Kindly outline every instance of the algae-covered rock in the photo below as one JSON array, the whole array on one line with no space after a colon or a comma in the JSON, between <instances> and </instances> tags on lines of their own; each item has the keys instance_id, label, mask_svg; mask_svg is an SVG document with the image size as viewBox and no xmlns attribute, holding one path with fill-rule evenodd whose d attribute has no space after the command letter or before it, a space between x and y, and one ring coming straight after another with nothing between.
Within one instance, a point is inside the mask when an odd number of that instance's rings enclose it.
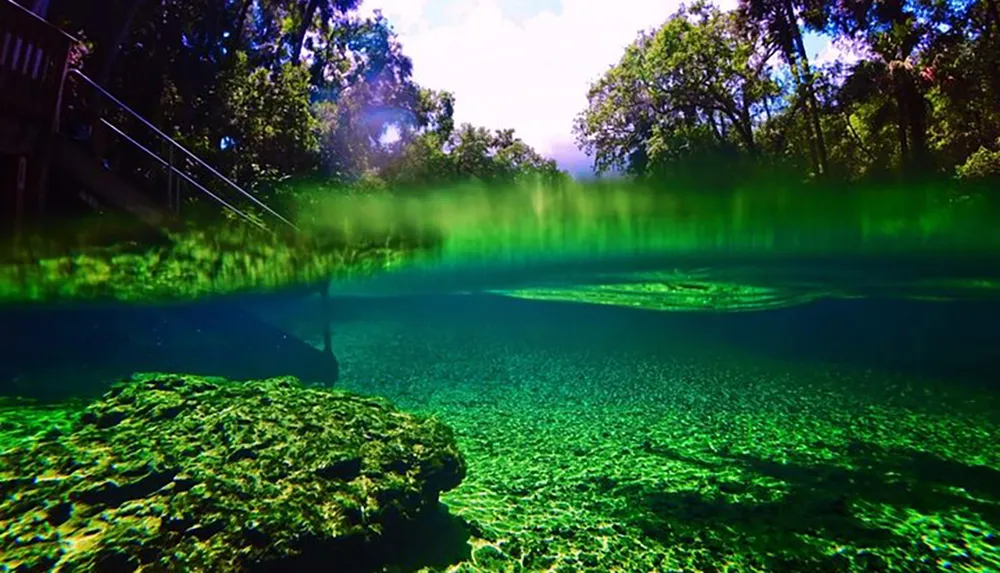
<instances>
[{"instance_id":1,"label":"algae-covered rock","mask_svg":"<svg viewBox=\"0 0 1000 573\"><path fill-rule=\"evenodd\" d=\"M45 403L30 399L4 396L0 396L0 453L23 442L28 441L38 434L47 431L68 429L74 421L78 413L85 405L82 401L74 400L58 403Z\"/></svg>"},{"instance_id":2,"label":"algae-covered rock","mask_svg":"<svg viewBox=\"0 0 1000 573\"><path fill-rule=\"evenodd\" d=\"M439 422L399 412L384 401L329 390L307 388L291 377L242 382L185 375L143 374L117 384L103 398L87 407L69 432L56 429L0 455L0 571L245 571L312 553L346 566L378 552L378 543L425 510L436 506L439 493L457 486L464 477L465 466L450 429Z\"/></svg>"}]
</instances>

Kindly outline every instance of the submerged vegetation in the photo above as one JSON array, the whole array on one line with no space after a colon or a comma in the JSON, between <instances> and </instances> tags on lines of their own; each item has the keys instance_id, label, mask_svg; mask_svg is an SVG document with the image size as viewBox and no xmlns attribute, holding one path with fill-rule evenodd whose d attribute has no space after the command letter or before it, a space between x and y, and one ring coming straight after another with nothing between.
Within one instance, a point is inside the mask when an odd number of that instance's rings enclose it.
<instances>
[{"instance_id":1,"label":"submerged vegetation","mask_svg":"<svg viewBox=\"0 0 1000 573\"><path fill-rule=\"evenodd\" d=\"M990 253L1000 245L1000 238L991 225L998 209L980 189L931 183L821 189L780 181L748 181L734 190L716 193L698 187L674 188L625 183L568 185L558 188L530 185L500 189L464 186L411 197L388 194L344 198L330 197L310 206L314 228L374 228L383 234L399 227L439 235L445 258L474 256L493 257L641 254L729 254L790 255L819 253L860 255L898 251Z\"/></svg>"},{"instance_id":2,"label":"submerged vegetation","mask_svg":"<svg viewBox=\"0 0 1000 573\"><path fill-rule=\"evenodd\" d=\"M438 495L457 486L465 476L465 465L449 428L437 421L398 412L382 400L305 387L290 378L237 382L214 378L146 373L118 383L101 399L76 412L66 409L72 424L53 425L30 441L0 441L0 484L6 496L0 507L0 557L5 570L169 570L246 571L279 560L299 559L296 569L316 564L317 558L352 561L352 570L364 571L391 559L402 525L437 509Z\"/></svg>"},{"instance_id":3,"label":"submerged vegetation","mask_svg":"<svg viewBox=\"0 0 1000 573\"><path fill-rule=\"evenodd\" d=\"M113 243L96 249L80 242L21 252L0 265L0 300L12 301L105 298L134 301L181 300L234 292L275 290L335 282L346 283L387 271L459 268L470 265L506 266L524 264L551 265L635 259L645 259L646 270L664 272L738 260L753 262L839 258L867 259L888 256L985 259L1000 253L1000 236L995 227L996 208L992 197L971 186L950 187L932 183L808 191L779 181L767 186L746 186L730 192L707 193L697 189L670 192L635 183L568 184L555 188L533 183L499 189L468 185L415 195L385 192L339 196L306 189L297 192L299 233L267 233L235 222L195 226L174 233L156 245ZM986 267L976 276L958 275L951 279L995 279ZM589 284L600 283L601 276L576 277ZM500 285L483 284L482 290L499 289Z\"/></svg>"},{"instance_id":4,"label":"submerged vegetation","mask_svg":"<svg viewBox=\"0 0 1000 573\"><path fill-rule=\"evenodd\" d=\"M131 242L97 246L78 245L69 249L49 245L39 250L47 254L40 256L30 249L20 250L0 264L0 301L13 302L101 299L135 302L180 301L248 291L266 292L283 289L324 285L328 281L381 271L399 264L407 254L420 249L421 245L408 245L397 237L382 237L378 239L327 240L320 236L270 234L247 226L230 226L221 228L193 229L168 234L165 240L150 245Z\"/></svg>"},{"instance_id":5,"label":"submerged vegetation","mask_svg":"<svg viewBox=\"0 0 1000 573\"><path fill-rule=\"evenodd\" d=\"M665 272L724 262L877 258L886 256L987 259L1000 253L993 198L977 188L932 183L809 191L779 181L767 187L747 187L719 194L693 190L670 192L637 184L568 184L555 188L533 183L501 189L467 185L412 196L387 192L341 196L306 190L297 192L299 233L267 233L235 222L189 227L154 245L113 243L99 248L69 241L69 249L49 246L46 250L24 250L0 265L0 299L10 301L104 298L133 301L182 300L234 292L275 290L335 282L346 283L383 272L485 265L500 267L523 264L552 265L632 259L645 259L648 271ZM950 279L995 279L985 267L975 276L958 275ZM599 276L577 277L591 286L603 279ZM489 291L501 286L485 284L479 287Z\"/></svg>"}]
</instances>

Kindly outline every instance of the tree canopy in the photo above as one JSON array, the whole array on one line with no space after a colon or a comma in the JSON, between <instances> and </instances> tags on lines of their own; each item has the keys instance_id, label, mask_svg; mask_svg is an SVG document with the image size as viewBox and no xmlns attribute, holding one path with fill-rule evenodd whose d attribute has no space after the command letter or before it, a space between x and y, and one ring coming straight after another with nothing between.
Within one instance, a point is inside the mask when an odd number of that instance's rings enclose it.
<instances>
[{"instance_id":1,"label":"tree canopy","mask_svg":"<svg viewBox=\"0 0 1000 573\"><path fill-rule=\"evenodd\" d=\"M336 184L387 187L423 186L475 180L490 184L507 183L534 176L556 181L566 177L551 160L545 159L508 129L491 131L479 126L454 126L454 95L417 85L412 78L412 64L387 20L378 11L366 18L358 12L360 0L114 0L108 11L87 9L86 3L52 0L48 18L86 41L89 49L83 61L84 71L138 112L229 175L249 186L290 177L321 178Z\"/></svg>"},{"instance_id":2,"label":"tree canopy","mask_svg":"<svg viewBox=\"0 0 1000 573\"><path fill-rule=\"evenodd\" d=\"M810 180L842 180L939 174L969 178L994 177L1000 170L1000 16L996 0L741 0L735 10L724 11L704 0L695 0L655 28L641 31L613 66L588 89L587 100L573 127L579 146L592 157L595 172L620 171L637 178L690 177L723 184L749 169L781 167ZM51 0L49 19L88 42L85 71L139 112L237 180L263 189L288 176L318 178L343 186L402 189L438 186L464 181L501 185L535 179L555 186L569 177L510 130L455 123L455 95L414 82L411 62L386 17L360 15L359 0L116 0L100 12L74 0ZM808 32L824 33L859 56L854 60L812 63L802 40Z\"/></svg>"},{"instance_id":3,"label":"tree canopy","mask_svg":"<svg viewBox=\"0 0 1000 573\"><path fill-rule=\"evenodd\" d=\"M616 64L590 87L587 108L579 115L574 129L579 143L593 158L596 171L621 170L639 177L654 177L690 166L702 170L706 162L793 166L809 177L855 180L872 177L953 174L963 177L994 176L1000 163L1000 20L996 0L945 2L937 0L856 0L832 2L825 0L742 0L737 10L724 12L702 1L681 8L656 30L642 31ZM802 40L805 31L824 33L860 56L856 61L810 65Z\"/></svg>"}]
</instances>

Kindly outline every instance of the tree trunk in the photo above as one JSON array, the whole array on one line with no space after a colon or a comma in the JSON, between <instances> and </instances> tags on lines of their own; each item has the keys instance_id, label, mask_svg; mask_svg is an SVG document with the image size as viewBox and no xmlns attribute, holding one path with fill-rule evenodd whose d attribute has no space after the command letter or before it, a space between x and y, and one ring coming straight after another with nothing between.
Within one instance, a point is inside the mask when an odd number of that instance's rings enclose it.
<instances>
[{"instance_id":1,"label":"tree trunk","mask_svg":"<svg viewBox=\"0 0 1000 573\"><path fill-rule=\"evenodd\" d=\"M238 13L239 15L235 23L235 29L233 39L232 48L234 52L242 49L243 45L247 15L253 0L243 0L242 6Z\"/></svg>"},{"instance_id":2,"label":"tree trunk","mask_svg":"<svg viewBox=\"0 0 1000 573\"><path fill-rule=\"evenodd\" d=\"M319 8L320 0L310 0L303 6L302 18L295 36L292 47L291 60L293 64L298 64L304 43L305 36L309 29L316 11Z\"/></svg>"},{"instance_id":3,"label":"tree trunk","mask_svg":"<svg viewBox=\"0 0 1000 573\"><path fill-rule=\"evenodd\" d=\"M914 77L904 71L899 79L899 97L905 104L905 108L901 113L901 117L905 122L905 133L907 137L910 170L916 172L925 171L931 167L931 158L927 148L927 112L924 100L918 89Z\"/></svg>"},{"instance_id":4,"label":"tree trunk","mask_svg":"<svg viewBox=\"0 0 1000 573\"><path fill-rule=\"evenodd\" d=\"M813 141L811 147L814 147L815 163L818 175L825 177L828 171L828 163L825 142L821 126L819 105L816 97L811 69L804 43L791 0L785 0L784 5L788 19L789 29L794 45L798 62L801 66L801 75L800 80L804 80L802 84L806 101L806 107Z\"/></svg>"},{"instance_id":5,"label":"tree trunk","mask_svg":"<svg viewBox=\"0 0 1000 573\"><path fill-rule=\"evenodd\" d=\"M819 104L816 97L812 77L811 69L803 54L802 59L803 71L806 78L804 85L810 124L814 142L818 172L819 175L825 177L828 172L828 163L827 152L821 122ZM803 53L805 49L800 47ZM799 41L801 44L801 37Z\"/></svg>"},{"instance_id":6,"label":"tree trunk","mask_svg":"<svg viewBox=\"0 0 1000 573\"><path fill-rule=\"evenodd\" d=\"M789 63L795 85L798 98L802 103L802 107L807 115L806 128L811 166L814 172L818 174L822 172L822 167L816 142L814 126L811 121L812 111L812 107L804 86L804 81L799 70L797 54L793 52L789 57Z\"/></svg>"},{"instance_id":7,"label":"tree trunk","mask_svg":"<svg viewBox=\"0 0 1000 573\"><path fill-rule=\"evenodd\" d=\"M987 0L987 14L984 35L986 39L986 48L991 49L1000 44L997 40L996 35L1000 26L1000 11L996 0ZM989 83L997 93L1000 93L1000 60L995 55L987 61L989 61L990 76Z\"/></svg>"},{"instance_id":8,"label":"tree trunk","mask_svg":"<svg viewBox=\"0 0 1000 573\"><path fill-rule=\"evenodd\" d=\"M94 68L95 72L92 79L103 88L108 89L114 63L120 50L121 45L127 40L132 21L139 8L144 0L126 0L119 17L107 30L107 36L100 40L94 62ZM88 107L92 122L91 127L93 149L99 157L105 157L107 149L107 139L109 135L100 122L103 113L102 96L96 90L92 90Z\"/></svg>"},{"instance_id":9,"label":"tree trunk","mask_svg":"<svg viewBox=\"0 0 1000 573\"><path fill-rule=\"evenodd\" d=\"M791 41L784 41L786 36L792 36L791 27L797 27L791 2L787 0L778 0L771 8L776 25L782 29L772 31L772 36L777 36L779 47L789 66L795 86L796 94L805 109L807 115L811 115L811 109L808 103L799 66L798 52L793 38ZM814 173L819 173L821 169L812 123L807 120L807 138L809 149L811 167Z\"/></svg>"},{"instance_id":10,"label":"tree trunk","mask_svg":"<svg viewBox=\"0 0 1000 573\"><path fill-rule=\"evenodd\" d=\"M93 80L103 87L106 87L115 61L122 45L126 40L130 31L131 23L144 0L127 0L125 5L113 27L109 28L109 35L103 39L103 44L99 49L99 53L96 58L95 67L96 73Z\"/></svg>"},{"instance_id":11,"label":"tree trunk","mask_svg":"<svg viewBox=\"0 0 1000 573\"><path fill-rule=\"evenodd\" d=\"M997 0L987 0L987 11L986 34L987 38L992 38L992 34L996 31L997 26L1000 25L1000 10L996 1Z\"/></svg>"},{"instance_id":12,"label":"tree trunk","mask_svg":"<svg viewBox=\"0 0 1000 573\"><path fill-rule=\"evenodd\" d=\"M753 123L749 106L744 100L740 118L740 119L745 131L746 144L749 152L752 156L757 156L759 151L753 128Z\"/></svg>"},{"instance_id":13,"label":"tree trunk","mask_svg":"<svg viewBox=\"0 0 1000 573\"><path fill-rule=\"evenodd\" d=\"M901 90L897 87L895 96L897 108L897 139L900 149L900 161L903 168L904 172L910 171L911 167L911 159L909 150L907 130L908 112L906 99Z\"/></svg>"},{"instance_id":14,"label":"tree trunk","mask_svg":"<svg viewBox=\"0 0 1000 573\"><path fill-rule=\"evenodd\" d=\"M707 114L712 131L719 143L721 144L725 142L725 138L720 129L716 118L715 112L711 112Z\"/></svg>"}]
</instances>

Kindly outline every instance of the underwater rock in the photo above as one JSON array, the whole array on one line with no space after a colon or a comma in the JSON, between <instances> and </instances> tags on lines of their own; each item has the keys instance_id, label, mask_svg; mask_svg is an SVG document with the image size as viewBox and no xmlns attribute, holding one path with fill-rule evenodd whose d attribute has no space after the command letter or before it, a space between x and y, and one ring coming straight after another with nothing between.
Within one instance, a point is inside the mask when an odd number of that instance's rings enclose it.
<instances>
[{"instance_id":1,"label":"underwater rock","mask_svg":"<svg viewBox=\"0 0 1000 573\"><path fill-rule=\"evenodd\" d=\"M0 453L0 567L2 571L248 571L282 567L280 562L294 560L296 571L310 558L338 564L337 570L357 570L380 555L379 543L428 510L436 508L439 494L460 484L466 469L450 429L437 421L399 412L385 401L324 389L303 387L294 377L241 382L187 375L144 374L116 384L104 397L86 408L69 432L51 432Z\"/></svg>"}]
</instances>

